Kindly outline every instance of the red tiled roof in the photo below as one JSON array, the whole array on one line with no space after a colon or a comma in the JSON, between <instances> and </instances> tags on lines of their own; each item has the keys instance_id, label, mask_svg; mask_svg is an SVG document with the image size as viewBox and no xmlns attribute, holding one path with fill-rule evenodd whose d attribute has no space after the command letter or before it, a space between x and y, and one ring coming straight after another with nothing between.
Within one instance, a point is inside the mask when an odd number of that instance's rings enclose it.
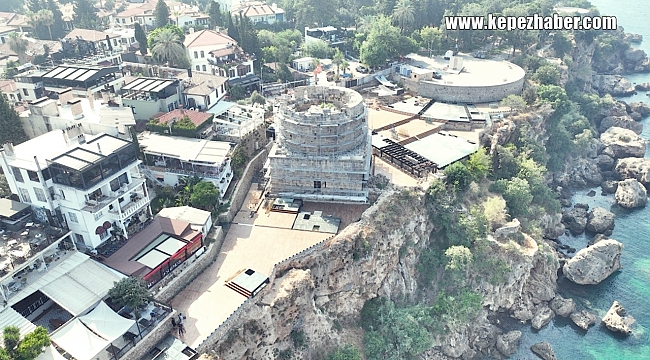
<instances>
[{"instance_id":1,"label":"red tiled roof","mask_svg":"<svg viewBox=\"0 0 650 360\"><path fill-rule=\"evenodd\" d=\"M14 80L0 80L0 89L3 93L7 93L12 92L17 90L17 87Z\"/></svg>"},{"instance_id":2,"label":"red tiled roof","mask_svg":"<svg viewBox=\"0 0 650 360\"><path fill-rule=\"evenodd\" d=\"M241 3L231 6L231 14L236 14L241 12L245 17L251 17L273 15L275 14L275 10L269 5L263 2L255 1L256 2Z\"/></svg>"},{"instance_id":3,"label":"red tiled roof","mask_svg":"<svg viewBox=\"0 0 650 360\"><path fill-rule=\"evenodd\" d=\"M164 125L175 119L179 121L187 116L194 125L198 127L210 118L212 114L190 110L180 109L176 109L163 115L158 118L159 123Z\"/></svg>"},{"instance_id":4,"label":"red tiled roof","mask_svg":"<svg viewBox=\"0 0 650 360\"><path fill-rule=\"evenodd\" d=\"M232 44L237 45L237 41L233 39L226 34L212 30L208 30L206 29L186 35L184 45L186 48L200 46L223 45Z\"/></svg>"}]
</instances>

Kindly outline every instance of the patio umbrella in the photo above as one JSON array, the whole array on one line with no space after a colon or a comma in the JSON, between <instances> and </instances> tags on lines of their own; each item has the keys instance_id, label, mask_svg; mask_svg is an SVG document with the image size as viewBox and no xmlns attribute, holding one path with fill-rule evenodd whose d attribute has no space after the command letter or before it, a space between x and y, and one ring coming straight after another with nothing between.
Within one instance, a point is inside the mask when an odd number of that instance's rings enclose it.
<instances>
[{"instance_id":1,"label":"patio umbrella","mask_svg":"<svg viewBox=\"0 0 650 360\"><path fill-rule=\"evenodd\" d=\"M105 231L104 227L100 226L96 228L96 234L99 235L105 232Z\"/></svg>"},{"instance_id":2,"label":"patio umbrella","mask_svg":"<svg viewBox=\"0 0 650 360\"><path fill-rule=\"evenodd\" d=\"M112 225L109 221L105 221L103 224L103 228L107 230L111 228L112 226Z\"/></svg>"}]
</instances>

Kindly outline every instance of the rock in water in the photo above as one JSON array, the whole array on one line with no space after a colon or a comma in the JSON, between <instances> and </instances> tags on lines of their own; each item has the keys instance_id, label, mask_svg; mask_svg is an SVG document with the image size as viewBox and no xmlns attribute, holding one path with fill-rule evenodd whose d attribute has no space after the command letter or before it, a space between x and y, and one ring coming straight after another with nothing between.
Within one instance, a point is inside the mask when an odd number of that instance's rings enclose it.
<instances>
[{"instance_id":1,"label":"rock in water","mask_svg":"<svg viewBox=\"0 0 650 360\"><path fill-rule=\"evenodd\" d=\"M608 194L614 194L616 191L618 186L618 182L617 181L609 180L605 180L601 185L602 191Z\"/></svg>"},{"instance_id":2,"label":"rock in water","mask_svg":"<svg viewBox=\"0 0 650 360\"><path fill-rule=\"evenodd\" d=\"M542 307L544 308L540 309L531 321L531 325L534 329L538 330L547 325L554 318L555 314L551 309L547 307Z\"/></svg>"},{"instance_id":3,"label":"rock in water","mask_svg":"<svg viewBox=\"0 0 650 360\"><path fill-rule=\"evenodd\" d=\"M612 127L617 127L632 130L634 133L639 134L643 131L643 124L640 123L634 120L634 118L629 115L625 115L623 116L609 116L604 118L601 122L599 129L601 133Z\"/></svg>"},{"instance_id":4,"label":"rock in water","mask_svg":"<svg viewBox=\"0 0 650 360\"><path fill-rule=\"evenodd\" d=\"M548 342L544 341L544 342L537 343L531 346L531 351L541 358L545 360L557 360L557 359L551 346Z\"/></svg>"},{"instance_id":5,"label":"rock in water","mask_svg":"<svg viewBox=\"0 0 650 360\"><path fill-rule=\"evenodd\" d=\"M562 221L574 235L577 235L583 233L586 227L587 223L587 210L583 207L577 205L581 204L576 204L573 209L568 210L563 213L562 217Z\"/></svg>"},{"instance_id":6,"label":"rock in water","mask_svg":"<svg viewBox=\"0 0 650 360\"><path fill-rule=\"evenodd\" d=\"M623 179L635 179L644 185L650 185L650 159L638 158L625 158L619 159L616 163L615 170L621 177Z\"/></svg>"},{"instance_id":7,"label":"rock in water","mask_svg":"<svg viewBox=\"0 0 650 360\"><path fill-rule=\"evenodd\" d=\"M608 232L612 231L615 225L615 214L601 207L595 207L589 212L587 221L586 230L592 233L596 233L600 234Z\"/></svg>"},{"instance_id":8,"label":"rock in water","mask_svg":"<svg viewBox=\"0 0 650 360\"><path fill-rule=\"evenodd\" d=\"M521 331L515 330L499 336L497 337L496 344L497 349L505 356L508 357L512 356L517 350L519 345L520 339L522 335Z\"/></svg>"},{"instance_id":9,"label":"rock in water","mask_svg":"<svg viewBox=\"0 0 650 360\"><path fill-rule=\"evenodd\" d=\"M588 330L589 327L593 325L597 322L597 316L585 310L570 314L571 319L576 325L584 330Z\"/></svg>"},{"instance_id":10,"label":"rock in water","mask_svg":"<svg viewBox=\"0 0 650 360\"><path fill-rule=\"evenodd\" d=\"M631 326L635 323L635 319L627 314L625 309L616 301L614 301L613 304L605 316L602 321L607 328L612 331L620 332L624 334L631 334L632 332Z\"/></svg>"},{"instance_id":11,"label":"rock in water","mask_svg":"<svg viewBox=\"0 0 650 360\"><path fill-rule=\"evenodd\" d=\"M638 113L643 117L644 117L650 114L650 106L643 102L631 102L629 105L632 112L634 112ZM640 84L646 88L645 92L646 91L650 90L650 84L646 82L647 83Z\"/></svg>"},{"instance_id":12,"label":"rock in water","mask_svg":"<svg viewBox=\"0 0 650 360\"><path fill-rule=\"evenodd\" d=\"M550 309L554 311L556 315L563 317L568 317L575 309L575 303L573 299L566 299L559 295L558 295L549 303Z\"/></svg>"},{"instance_id":13,"label":"rock in water","mask_svg":"<svg viewBox=\"0 0 650 360\"><path fill-rule=\"evenodd\" d=\"M601 134L600 139L601 141L608 151L602 150L607 154L611 152L614 158L637 157L641 158L645 155L646 147L646 141L641 136L637 135L634 131L617 127L611 127Z\"/></svg>"},{"instance_id":14,"label":"rock in water","mask_svg":"<svg viewBox=\"0 0 650 360\"><path fill-rule=\"evenodd\" d=\"M635 179L627 179L619 182L618 187L615 194L615 198L618 204L623 207L629 209L643 207L647 204L647 191L644 186Z\"/></svg>"},{"instance_id":15,"label":"rock in water","mask_svg":"<svg viewBox=\"0 0 650 360\"><path fill-rule=\"evenodd\" d=\"M600 241L592 246L582 249L572 258L566 262L563 268L563 272L566 277L573 282L581 285L594 284L598 284L620 268L620 256L624 245L614 239L608 239Z\"/></svg>"}]
</instances>

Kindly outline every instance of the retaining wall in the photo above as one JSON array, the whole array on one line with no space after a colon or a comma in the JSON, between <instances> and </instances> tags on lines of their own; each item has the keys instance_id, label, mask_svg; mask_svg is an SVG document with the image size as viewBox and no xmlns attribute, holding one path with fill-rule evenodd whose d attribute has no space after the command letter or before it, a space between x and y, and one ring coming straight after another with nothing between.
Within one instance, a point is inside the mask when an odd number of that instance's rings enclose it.
<instances>
[{"instance_id":1,"label":"retaining wall","mask_svg":"<svg viewBox=\"0 0 650 360\"><path fill-rule=\"evenodd\" d=\"M172 331L173 327L171 321L173 318L177 316L177 311L172 310L166 317L162 319L158 325L140 341L121 358L124 359L141 359L148 353L163 339Z\"/></svg>"},{"instance_id":2,"label":"retaining wall","mask_svg":"<svg viewBox=\"0 0 650 360\"><path fill-rule=\"evenodd\" d=\"M519 94L523 91L524 77L512 82L490 86L463 86L446 84L430 81L422 81L418 82L418 94L421 96L434 99L438 101L468 103L480 103L497 102L509 95L514 94Z\"/></svg>"}]
</instances>

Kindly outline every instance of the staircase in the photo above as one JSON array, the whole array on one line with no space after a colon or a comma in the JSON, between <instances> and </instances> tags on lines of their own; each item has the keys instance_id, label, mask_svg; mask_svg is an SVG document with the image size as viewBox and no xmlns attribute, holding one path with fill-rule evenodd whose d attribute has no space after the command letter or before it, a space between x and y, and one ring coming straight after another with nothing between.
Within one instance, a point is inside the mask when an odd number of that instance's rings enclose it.
<instances>
[{"instance_id":1,"label":"staircase","mask_svg":"<svg viewBox=\"0 0 650 360\"><path fill-rule=\"evenodd\" d=\"M231 289L247 298L251 297L252 295L252 293L235 283L231 281L231 282L226 283L225 286Z\"/></svg>"},{"instance_id":2,"label":"staircase","mask_svg":"<svg viewBox=\"0 0 650 360\"><path fill-rule=\"evenodd\" d=\"M163 185L163 182L158 179L151 171L144 166L141 166L140 169L141 173L144 175L146 179L150 180L155 184L159 185Z\"/></svg>"},{"instance_id":3,"label":"staircase","mask_svg":"<svg viewBox=\"0 0 650 360\"><path fill-rule=\"evenodd\" d=\"M422 116L435 102L435 101L436 100L432 99L418 112L418 116Z\"/></svg>"}]
</instances>

